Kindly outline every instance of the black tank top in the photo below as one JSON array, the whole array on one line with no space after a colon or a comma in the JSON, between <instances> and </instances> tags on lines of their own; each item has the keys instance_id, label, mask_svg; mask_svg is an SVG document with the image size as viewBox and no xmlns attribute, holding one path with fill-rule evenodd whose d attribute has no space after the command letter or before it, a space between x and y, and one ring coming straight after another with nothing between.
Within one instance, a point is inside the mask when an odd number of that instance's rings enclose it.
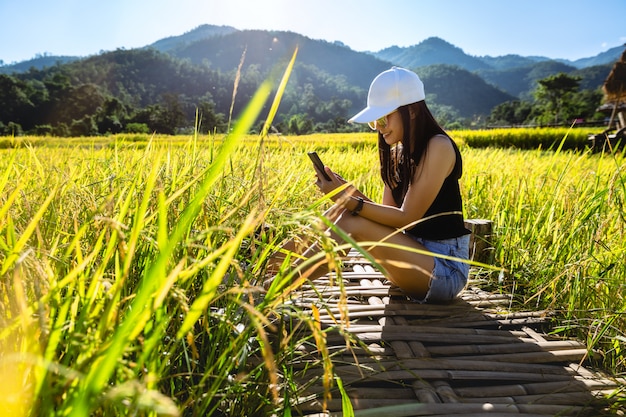
<instances>
[{"instance_id":1,"label":"black tank top","mask_svg":"<svg viewBox=\"0 0 626 417\"><path fill-rule=\"evenodd\" d=\"M416 226L406 231L414 236L430 240L440 240L454 238L462 236L471 233L465 226L462 211L462 201L459 184L459 180L462 174L462 160L460 152L454 141L449 138L453 146L456 157L456 161L452 171L449 176L445 179L440 190L432 204L427 210L423 218L427 220L420 221ZM393 196L396 203L400 207L404 196L401 195L402 191L402 184L398 184L392 191Z\"/></svg>"}]
</instances>

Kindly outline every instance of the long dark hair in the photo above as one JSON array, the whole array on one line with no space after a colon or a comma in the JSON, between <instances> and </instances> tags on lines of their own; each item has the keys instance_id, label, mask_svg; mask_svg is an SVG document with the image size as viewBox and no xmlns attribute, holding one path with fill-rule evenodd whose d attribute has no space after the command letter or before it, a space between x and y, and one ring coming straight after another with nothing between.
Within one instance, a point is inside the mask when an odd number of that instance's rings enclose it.
<instances>
[{"instance_id":1,"label":"long dark hair","mask_svg":"<svg viewBox=\"0 0 626 417\"><path fill-rule=\"evenodd\" d=\"M397 205L400 206L421 160L425 155L428 142L433 136L441 134L447 135L443 128L439 125L423 100L418 102L399 107L398 111L402 119L404 134L400 145L392 148L386 143L380 131L378 137L378 145L382 180L393 192L394 199Z\"/></svg>"}]
</instances>

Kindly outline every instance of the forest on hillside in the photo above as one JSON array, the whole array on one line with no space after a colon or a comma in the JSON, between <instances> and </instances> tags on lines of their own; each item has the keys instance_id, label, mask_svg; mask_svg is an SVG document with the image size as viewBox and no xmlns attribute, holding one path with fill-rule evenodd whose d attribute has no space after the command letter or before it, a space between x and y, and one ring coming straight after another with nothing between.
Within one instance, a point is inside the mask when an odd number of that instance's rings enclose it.
<instances>
[{"instance_id":1,"label":"forest on hillside","mask_svg":"<svg viewBox=\"0 0 626 417\"><path fill-rule=\"evenodd\" d=\"M197 112L201 117L201 130L224 132L227 128L232 106L232 114L235 118L247 103L266 76L253 65L246 68L239 78L235 97L233 98L234 83L236 71L225 72L190 63L153 50L119 50L84 60L14 75L0 74L0 106L3 110L0 119L0 130L5 134L29 133L59 136L91 135L124 132L154 132L172 134L194 128ZM297 122L305 131L319 130L338 131L349 127L345 125L352 103L364 103L365 91L347 84L341 77L328 75L311 66L299 65L282 100L277 129L286 131L285 124Z\"/></svg>"},{"instance_id":2,"label":"forest on hillside","mask_svg":"<svg viewBox=\"0 0 626 417\"><path fill-rule=\"evenodd\" d=\"M204 132L225 132L247 103L263 80L281 76L287 56L298 46L298 58L274 123L274 131L290 134L355 131L363 127L346 124L346 120L365 104L369 79L393 64L368 54L356 52L339 44L311 40L293 33L257 31L235 33L183 44L164 52L153 48L118 50L18 73L0 74L0 135L19 135L88 136L126 132L172 134L190 132L197 128ZM569 124L573 119L596 120L603 116L595 113L602 100L600 85L610 70L607 65L577 70L552 62L543 62L524 69L495 71L483 68L472 72L457 65L435 64L415 68L426 85L427 103L446 128L487 127L491 125L548 125Z\"/></svg>"}]
</instances>

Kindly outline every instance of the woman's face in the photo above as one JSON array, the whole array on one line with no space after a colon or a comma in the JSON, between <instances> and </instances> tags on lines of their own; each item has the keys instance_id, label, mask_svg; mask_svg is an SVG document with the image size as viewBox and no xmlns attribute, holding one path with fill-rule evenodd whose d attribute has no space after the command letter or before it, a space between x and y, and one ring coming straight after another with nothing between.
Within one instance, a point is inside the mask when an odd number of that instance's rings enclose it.
<instances>
[{"instance_id":1,"label":"woman's face","mask_svg":"<svg viewBox=\"0 0 626 417\"><path fill-rule=\"evenodd\" d=\"M401 142L404 135L403 128L403 124L401 115L399 111L395 111L390 114L386 116L387 122L386 126L382 127L378 126L378 131L382 134L385 141L389 146L391 146Z\"/></svg>"}]
</instances>

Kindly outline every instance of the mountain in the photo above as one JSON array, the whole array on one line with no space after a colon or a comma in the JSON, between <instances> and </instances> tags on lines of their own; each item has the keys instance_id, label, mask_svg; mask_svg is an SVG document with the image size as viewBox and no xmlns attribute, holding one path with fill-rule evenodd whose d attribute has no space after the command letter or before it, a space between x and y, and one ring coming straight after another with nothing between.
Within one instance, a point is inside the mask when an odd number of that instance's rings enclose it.
<instances>
[{"instance_id":1,"label":"mountain","mask_svg":"<svg viewBox=\"0 0 626 417\"><path fill-rule=\"evenodd\" d=\"M610 67L621 56L620 48L614 48L598 56L583 62L558 61L539 56L525 57L513 54L497 57L474 57L466 54L459 48L439 38L431 37L416 45L405 48L394 46L375 53L363 53L354 51L339 42L330 43L325 41L314 40L292 32L260 31L236 31L218 36L212 35L202 38L192 31L185 35L201 40L193 42L185 42L167 52L176 57L189 60L198 65L204 64L222 71L231 71L238 66L245 49L244 69L253 64L264 73L282 59L286 59L298 44L299 49L297 63L307 65L312 65L329 74L345 76L348 83L366 89L375 75L392 65L396 65L414 69L435 65L452 65L482 77L485 86L504 94L499 97L528 98L536 86L537 80L560 72L582 76L581 86L590 89L599 88L610 71ZM585 71L584 63L593 64L594 71Z\"/></svg>"},{"instance_id":2,"label":"mountain","mask_svg":"<svg viewBox=\"0 0 626 417\"><path fill-rule=\"evenodd\" d=\"M493 85L497 86L504 91L514 96L521 98L529 94L535 89L537 80L545 78L548 76L562 72L568 74L576 70L576 68L556 61L540 61L531 65L499 69L487 69L476 71L476 74L486 81Z\"/></svg>"},{"instance_id":3,"label":"mountain","mask_svg":"<svg viewBox=\"0 0 626 417\"><path fill-rule=\"evenodd\" d=\"M57 65L61 65L81 59L80 57L70 56L56 56L43 54L45 55L39 55L32 59L8 65L0 66L0 74L23 73L29 71L31 68L40 69Z\"/></svg>"},{"instance_id":4,"label":"mountain","mask_svg":"<svg viewBox=\"0 0 626 417\"><path fill-rule=\"evenodd\" d=\"M538 57L525 57L513 54L510 54L502 56L494 57L488 56L484 56L477 58L488 66L491 70L505 70L515 68L519 68L528 67L540 62L550 61L550 58Z\"/></svg>"},{"instance_id":5,"label":"mountain","mask_svg":"<svg viewBox=\"0 0 626 417\"><path fill-rule=\"evenodd\" d=\"M317 66L332 74L348 75L350 81L365 89L372 77L386 66L395 65L411 68L415 68L438 64L454 65L477 74L493 85L514 96L524 96L533 90L539 73L550 75L553 71L571 72L590 67L604 67L618 61L624 47L615 47L594 57L585 58L574 61L560 60L534 56L528 57L511 54L497 57L468 55L461 49L437 37L432 37L410 47L393 46L374 53L355 52L338 41L333 43L310 39L294 33L267 31L242 31L229 26L202 25L181 35L168 37L146 46L179 58L189 59L196 64L208 64L223 71L231 71L236 68L247 45L245 65L252 63L266 68L289 55L297 43L300 47L298 62ZM43 55L31 60L9 65L0 66L0 74L23 73L33 68L40 69L81 59L77 57ZM548 72L542 70L547 66L552 67ZM368 56L376 59L371 61Z\"/></svg>"},{"instance_id":6,"label":"mountain","mask_svg":"<svg viewBox=\"0 0 626 417\"><path fill-rule=\"evenodd\" d=\"M372 55L379 58L393 63L396 65L408 68L412 68L438 64L457 65L472 72L479 69L487 69L491 67L478 58L465 54L463 50L437 37L431 37L416 45L404 48L394 46L382 50Z\"/></svg>"},{"instance_id":7,"label":"mountain","mask_svg":"<svg viewBox=\"0 0 626 417\"><path fill-rule=\"evenodd\" d=\"M415 70L424 81L428 100L434 110L444 113L450 122L459 121L463 123L485 119L497 105L510 101L531 99L538 80L562 72L581 78L581 88L597 93L619 56L620 47L584 61L573 62L515 55L477 57L466 54L459 48L439 38L431 38L407 48L394 46L375 53L354 51L340 42L319 41L296 33L281 31L238 30L231 27L204 25L181 35L169 37L141 48L103 52L86 58L45 56L16 65L0 67L0 133L18 126L29 132L84 134L118 132L128 124L140 124L160 133L193 127L196 109L200 109L205 116L205 126L225 130L231 113L236 117L265 78L280 76L292 54L297 50L297 59L275 120L281 131L290 132L351 130L345 121L366 103L368 86L376 75L395 64ZM233 86L237 83L236 99L233 105Z\"/></svg>"},{"instance_id":8,"label":"mountain","mask_svg":"<svg viewBox=\"0 0 626 417\"><path fill-rule=\"evenodd\" d=\"M577 75L581 77L581 88L595 89L600 87L608 75L613 64L620 58L623 48L619 47L613 48L595 57L581 59L576 61L556 60L538 56L526 57L511 54L497 57L484 56L476 57L466 54L459 48L439 38L429 38L416 45L402 48L394 46L372 54L376 57L387 60L393 64L410 68L416 68L436 64L445 64L457 66L480 76L483 80L510 95L520 98L529 98L536 86L537 80L562 72L571 75Z\"/></svg>"},{"instance_id":9,"label":"mountain","mask_svg":"<svg viewBox=\"0 0 626 417\"><path fill-rule=\"evenodd\" d=\"M462 117L471 118L482 115L488 115L495 106L504 102L513 100L517 98L485 82L482 78L475 74L456 66L444 65L440 64L419 68L419 74L425 85L425 91L429 102L434 102L438 104L453 107Z\"/></svg>"},{"instance_id":10,"label":"mountain","mask_svg":"<svg viewBox=\"0 0 626 417\"><path fill-rule=\"evenodd\" d=\"M162 52L167 52L190 44L197 41L223 35L228 35L239 30L229 26L217 26L205 24L198 27L182 35L169 37L159 40L148 46L149 48L153 48Z\"/></svg>"},{"instance_id":11,"label":"mountain","mask_svg":"<svg viewBox=\"0 0 626 417\"><path fill-rule=\"evenodd\" d=\"M624 50L624 46L618 46L610 49L594 57L584 58L579 59L570 63L576 67L580 69L593 66L597 66L609 64L613 65L620 57Z\"/></svg>"},{"instance_id":12,"label":"mountain","mask_svg":"<svg viewBox=\"0 0 626 417\"><path fill-rule=\"evenodd\" d=\"M301 87L312 80L303 75L303 67L313 67L332 77L340 76L344 78L345 87L353 86L365 93L374 77L391 66L390 62L369 54L356 52L340 44L314 40L292 32L266 31L237 31L224 36L207 38L169 51L171 55L191 62L224 72L232 71L237 67L244 55L243 73L251 67L263 74L269 73L276 64L289 58L297 46L298 50L297 61L293 76L295 82ZM439 64L434 65L430 60L424 60L407 66L413 68L420 68L419 72L427 87L427 92L437 104L454 107L462 117L470 117L488 114L495 105L515 98L483 80L466 69L451 65ZM453 46L433 37L429 43L431 51L435 51L437 45L446 46L453 51L448 55L453 56L456 52ZM351 111L355 112L362 106L365 100L352 104ZM327 92L327 98L332 98L332 92Z\"/></svg>"},{"instance_id":13,"label":"mountain","mask_svg":"<svg viewBox=\"0 0 626 417\"><path fill-rule=\"evenodd\" d=\"M311 39L292 32L274 31L246 30L234 32L223 36L206 38L169 51L169 55L188 60L197 65L206 65L211 68L226 72L236 70L243 56L244 62L243 69L253 66L262 74L269 74L272 69L290 59L296 48L298 49L296 62L298 66L307 65L315 66L329 75L346 77L347 83L366 89L375 75L389 68L391 64L368 54L357 52L341 44Z\"/></svg>"},{"instance_id":14,"label":"mountain","mask_svg":"<svg viewBox=\"0 0 626 417\"><path fill-rule=\"evenodd\" d=\"M573 61L536 56L525 57L512 54L497 57L485 56L474 56L466 54L463 50L437 37L431 37L415 45L407 47L393 46L371 54L379 58L398 65L412 68L434 64L446 64L459 66L470 71L491 70L508 70L517 68L528 67L544 62L557 62L575 69L580 69L588 67L615 63L624 51L624 47L614 47L594 57L580 59Z\"/></svg>"},{"instance_id":15,"label":"mountain","mask_svg":"<svg viewBox=\"0 0 626 417\"><path fill-rule=\"evenodd\" d=\"M474 56L466 54L463 50L437 37L431 37L415 45L407 47L391 46L378 52L368 53L379 59L397 65L412 68L436 64L456 65L469 71L490 70L509 70L515 68L528 67L540 62L551 61L556 61L578 69L599 65L612 64L619 59L625 47L615 47L593 57L584 58L573 61L536 56L526 57L512 54L494 57L488 56ZM167 53L177 51L190 46L196 42L221 37L239 32L236 28L229 26L219 26L204 24L181 35L167 37L146 46ZM30 60L17 63L2 65L0 60L0 73L26 72L31 68L40 69L49 66L81 59L80 57L57 56L43 55ZM346 50L350 49L338 40L331 44ZM261 33L266 31L246 31L252 33ZM318 42L329 43L324 41L314 41Z\"/></svg>"}]
</instances>

